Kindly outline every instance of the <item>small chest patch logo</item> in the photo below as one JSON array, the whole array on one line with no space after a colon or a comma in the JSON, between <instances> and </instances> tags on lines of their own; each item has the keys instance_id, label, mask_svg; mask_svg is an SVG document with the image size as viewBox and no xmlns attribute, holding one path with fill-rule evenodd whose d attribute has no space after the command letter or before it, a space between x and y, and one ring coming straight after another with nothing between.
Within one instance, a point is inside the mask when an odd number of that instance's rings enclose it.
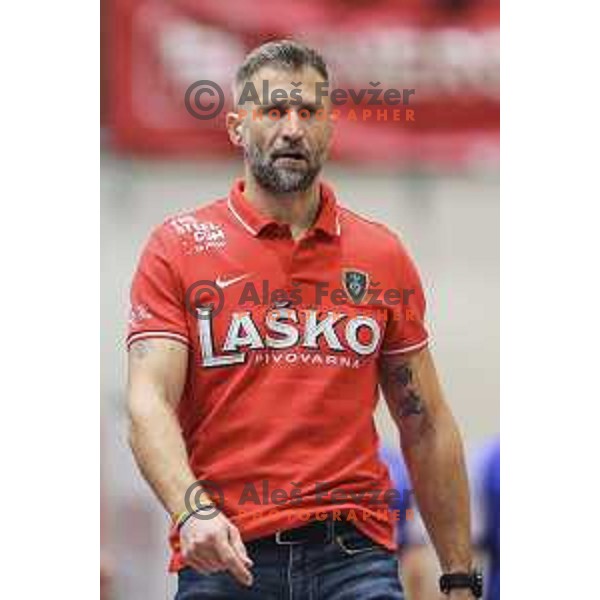
<instances>
[{"instance_id":1,"label":"small chest patch logo","mask_svg":"<svg viewBox=\"0 0 600 600\"><path fill-rule=\"evenodd\" d=\"M348 295L352 300L356 304L360 303L368 290L369 282L368 274L364 272L356 270L344 269L342 276L342 283L345 290Z\"/></svg>"},{"instance_id":2,"label":"small chest patch logo","mask_svg":"<svg viewBox=\"0 0 600 600\"><path fill-rule=\"evenodd\" d=\"M182 241L182 246L185 254L197 254L209 250L218 250L223 249L226 245L226 240L225 233L221 224L210 222L199 222L194 215L183 215L172 218L169 222Z\"/></svg>"}]
</instances>

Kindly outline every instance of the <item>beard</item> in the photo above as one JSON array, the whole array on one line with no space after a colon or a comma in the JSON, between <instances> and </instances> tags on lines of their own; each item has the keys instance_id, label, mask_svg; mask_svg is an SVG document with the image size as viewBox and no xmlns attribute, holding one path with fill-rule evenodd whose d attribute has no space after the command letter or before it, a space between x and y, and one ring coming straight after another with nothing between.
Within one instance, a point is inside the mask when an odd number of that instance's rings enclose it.
<instances>
[{"instance_id":1,"label":"beard","mask_svg":"<svg viewBox=\"0 0 600 600\"><path fill-rule=\"evenodd\" d=\"M306 167L301 169L290 167L278 166L276 157L266 154L255 144L245 150L245 156L255 180L264 189L276 195L286 194L306 191L314 182L322 167L321 162L306 155Z\"/></svg>"}]
</instances>

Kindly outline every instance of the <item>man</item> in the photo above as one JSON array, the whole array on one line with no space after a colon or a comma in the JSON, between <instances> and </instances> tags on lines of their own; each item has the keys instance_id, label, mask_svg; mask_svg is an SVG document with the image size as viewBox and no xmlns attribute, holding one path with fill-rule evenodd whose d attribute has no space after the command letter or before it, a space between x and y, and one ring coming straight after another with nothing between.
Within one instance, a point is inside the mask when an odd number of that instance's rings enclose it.
<instances>
[{"instance_id":1,"label":"man","mask_svg":"<svg viewBox=\"0 0 600 600\"><path fill-rule=\"evenodd\" d=\"M237 102L227 119L228 137L244 154L245 178L235 182L228 197L168 220L154 231L145 249L133 283L130 327L128 400L131 445L141 471L173 519L171 569L179 572L178 600L209 598L402 599L395 558L394 523L380 497L392 487L387 470L380 460L373 416L380 384L399 430L404 454L419 504L444 570L452 580L448 597L454 600L472 599L468 488L459 433L441 392L427 345L423 294L417 272L397 237L385 227L366 220L338 204L332 189L318 178L334 133L330 101L317 93L330 80L326 64L315 51L289 40L264 44L249 55L237 72L234 93ZM264 85L274 94L263 100Z\"/></svg>"}]
</instances>

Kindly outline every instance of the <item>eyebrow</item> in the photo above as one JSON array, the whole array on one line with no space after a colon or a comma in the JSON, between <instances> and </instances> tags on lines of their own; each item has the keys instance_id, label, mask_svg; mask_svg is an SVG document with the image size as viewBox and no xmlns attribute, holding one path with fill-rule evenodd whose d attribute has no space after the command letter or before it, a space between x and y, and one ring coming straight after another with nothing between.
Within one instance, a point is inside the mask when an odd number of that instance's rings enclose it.
<instances>
[{"instance_id":1,"label":"eyebrow","mask_svg":"<svg viewBox=\"0 0 600 600\"><path fill-rule=\"evenodd\" d=\"M293 107L299 110L306 109L310 111L313 110L315 111L319 109L324 107L324 103L308 102L294 103L288 100L267 104L269 105L261 105L262 108L268 112L268 111L276 109L281 110L286 110Z\"/></svg>"}]
</instances>

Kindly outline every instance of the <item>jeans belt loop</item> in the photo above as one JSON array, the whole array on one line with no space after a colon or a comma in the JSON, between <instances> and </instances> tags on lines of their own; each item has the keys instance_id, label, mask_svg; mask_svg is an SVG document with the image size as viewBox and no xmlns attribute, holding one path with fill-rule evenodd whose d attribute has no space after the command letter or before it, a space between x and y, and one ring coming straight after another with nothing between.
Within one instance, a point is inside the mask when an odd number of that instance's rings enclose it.
<instances>
[{"instance_id":1,"label":"jeans belt loop","mask_svg":"<svg viewBox=\"0 0 600 600\"><path fill-rule=\"evenodd\" d=\"M335 521L331 518L329 518L328 521L327 525L328 531L328 536L327 543L330 544L334 542L336 533Z\"/></svg>"},{"instance_id":2,"label":"jeans belt loop","mask_svg":"<svg viewBox=\"0 0 600 600\"><path fill-rule=\"evenodd\" d=\"M282 540L280 535L286 532L286 530L278 530L275 534L275 542L279 545L296 545L304 543L301 541L290 541Z\"/></svg>"}]
</instances>

